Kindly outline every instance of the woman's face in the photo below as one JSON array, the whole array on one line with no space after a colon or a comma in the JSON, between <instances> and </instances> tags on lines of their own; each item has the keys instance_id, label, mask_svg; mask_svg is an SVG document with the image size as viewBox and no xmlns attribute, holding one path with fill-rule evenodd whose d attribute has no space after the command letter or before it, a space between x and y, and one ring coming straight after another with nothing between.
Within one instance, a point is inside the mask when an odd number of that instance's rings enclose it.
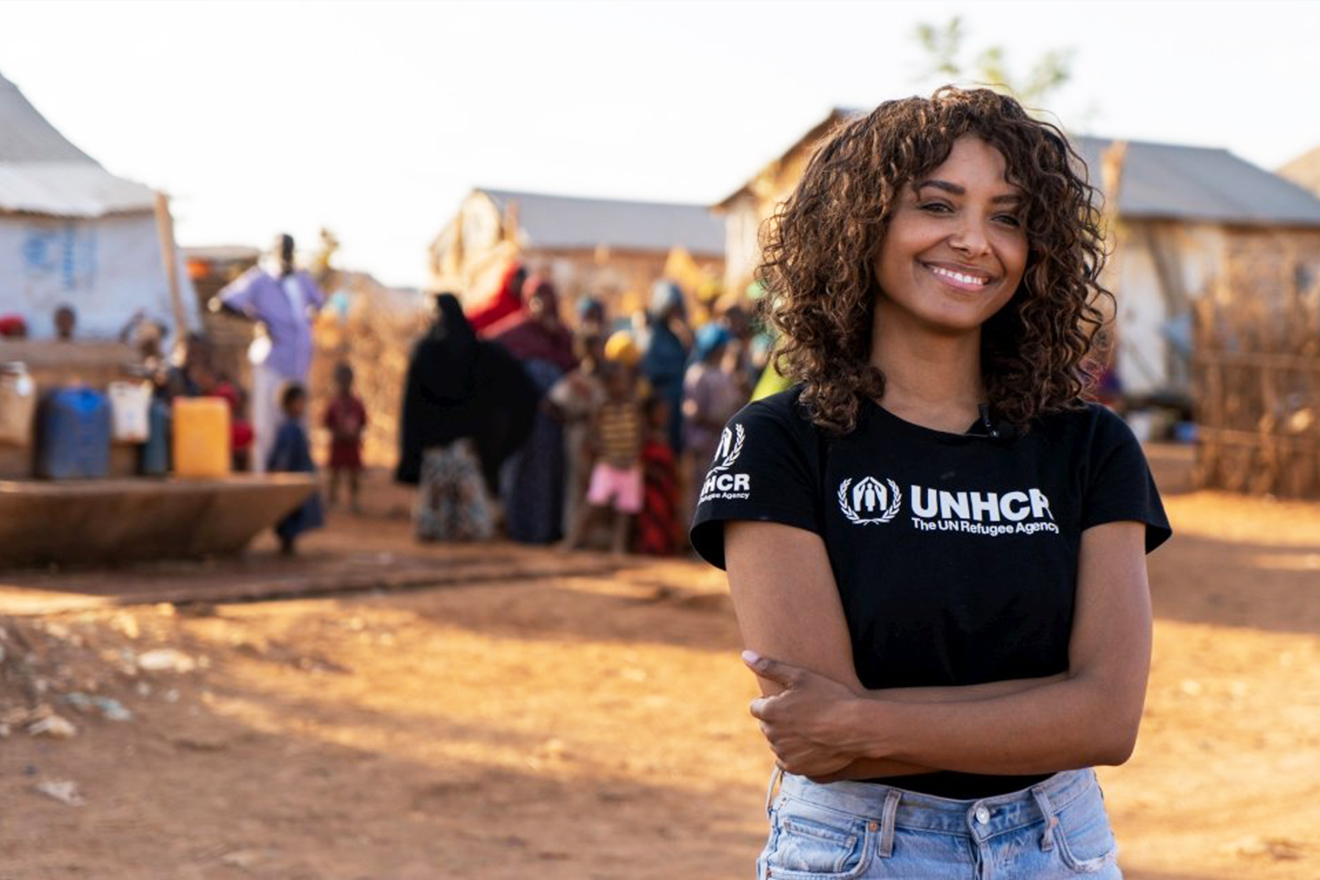
<instances>
[{"instance_id":1,"label":"woman's face","mask_svg":"<svg viewBox=\"0 0 1320 880\"><path fill-rule=\"evenodd\" d=\"M956 140L946 161L919 180L901 190L880 248L876 271L881 290L877 303L877 321L902 323L948 336L975 331L1010 300L1022 279L1028 252L1022 192L1006 181L1006 163L999 150L969 134Z\"/></svg>"},{"instance_id":2,"label":"woman's face","mask_svg":"<svg viewBox=\"0 0 1320 880\"><path fill-rule=\"evenodd\" d=\"M558 319L555 300L552 296L537 290L526 300L526 308L530 316L544 324L551 325L557 323Z\"/></svg>"}]
</instances>

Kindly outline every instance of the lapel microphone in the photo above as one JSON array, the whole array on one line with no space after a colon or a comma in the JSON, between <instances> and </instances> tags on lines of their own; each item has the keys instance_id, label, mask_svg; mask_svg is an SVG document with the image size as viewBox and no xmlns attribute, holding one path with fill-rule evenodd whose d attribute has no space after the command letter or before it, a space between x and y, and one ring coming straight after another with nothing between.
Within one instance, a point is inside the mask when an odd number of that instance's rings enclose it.
<instances>
[{"instance_id":1,"label":"lapel microphone","mask_svg":"<svg viewBox=\"0 0 1320 880\"><path fill-rule=\"evenodd\" d=\"M1012 425L994 422L991 418L989 405L981 402L978 406L981 424L988 436L995 440L1007 441L1016 438L1018 432Z\"/></svg>"}]
</instances>

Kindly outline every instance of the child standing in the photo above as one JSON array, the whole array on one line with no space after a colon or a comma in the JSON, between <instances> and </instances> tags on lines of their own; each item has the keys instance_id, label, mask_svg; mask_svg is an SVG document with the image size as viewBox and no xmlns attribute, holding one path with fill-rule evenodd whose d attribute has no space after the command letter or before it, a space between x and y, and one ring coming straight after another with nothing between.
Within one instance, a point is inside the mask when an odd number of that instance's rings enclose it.
<instances>
[{"instance_id":1,"label":"child standing","mask_svg":"<svg viewBox=\"0 0 1320 880\"><path fill-rule=\"evenodd\" d=\"M639 515L634 548L639 554L665 556L675 554L679 545L679 530L678 507L679 495L677 461L668 439L668 427L670 419L670 405L667 399L656 395L649 396L643 406L643 419L646 435L641 452L643 475L643 505Z\"/></svg>"},{"instance_id":2,"label":"child standing","mask_svg":"<svg viewBox=\"0 0 1320 880\"><path fill-rule=\"evenodd\" d=\"M580 359L578 366L567 373L553 385L547 395L563 425L566 467L563 522L567 528L574 522L587 490L591 467L591 422L594 414L605 400L605 390L600 379L600 366L604 359L604 339L598 335L579 336L575 343L576 352Z\"/></svg>"},{"instance_id":3,"label":"child standing","mask_svg":"<svg viewBox=\"0 0 1320 880\"><path fill-rule=\"evenodd\" d=\"M574 549L579 545L591 515L597 511L613 509L612 552L622 555L626 550L632 517L642 510L642 476L639 456L642 438L642 424L629 373L616 365L607 363L600 369L607 396L593 418L591 442L597 460L592 469L585 506L580 508L562 545L566 549Z\"/></svg>"},{"instance_id":4,"label":"child standing","mask_svg":"<svg viewBox=\"0 0 1320 880\"><path fill-rule=\"evenodd\" d=\"M303 386L295 382L289 382L281 393L281 406L285 419L279 430L266 464L268 472L286 472L315 473L315 466L310 453L310 446L301 421L306 411L307 393ZM297 536L304 532L325 525L319 491L276 525L275 529L280 540L281 554L293 555Z\"/></svg>"},{"instance_id":5,"label":"child standing","mask_svg":"<svg viewBox=\"0 0 1320 880\"><path fill-rule=\"evenodd\" d=\"M359 502L360 474L362 469L361 450L367 417L363 403L353 392L354 375L351 366L341 361L334 369L335 394L325 411L323 425L331 434L329 462L330 473L329 492L329 506L334 507L337 503L341 479L346 477L349 485L350 507L353 513L361 513Z\"/></svg>"},{"instance_id":6,"label":"child standing","mask_svg":"<svg viewBox=\"0 0 1320 880\"><path fill-rule=\"evenodd\" d=\"M224 398L231 408L231 465L236 472L246 472L249 468L249 463L254 436L252 426L246 415L246 394L234 383L222 377L216 381L210 395Z\"/></svg>"}]
</instances>

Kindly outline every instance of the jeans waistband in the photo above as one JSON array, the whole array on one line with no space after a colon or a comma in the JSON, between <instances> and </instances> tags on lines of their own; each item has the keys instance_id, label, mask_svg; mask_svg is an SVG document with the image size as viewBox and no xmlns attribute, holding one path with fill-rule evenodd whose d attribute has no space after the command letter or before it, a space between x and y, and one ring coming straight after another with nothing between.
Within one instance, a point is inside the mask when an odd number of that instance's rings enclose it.
<instances>
[{"instance_id":1,"label":"jeans waistband","mask_svg":"<svg viewBox=\"0 0 1320 880\"><path fill-rule=\"evenodd\" d=\"M1047 848L1056 814L1074 800L1099 786L1092 768L1060 772L1022 791L972 800L953 800L879 784L855 782L817 783L803 777L783 772L779 793L825 808L884 823L888 828L897 827L933 831L984 839L1040 822L1046 823Z\"/></svg>"}]
</instances>

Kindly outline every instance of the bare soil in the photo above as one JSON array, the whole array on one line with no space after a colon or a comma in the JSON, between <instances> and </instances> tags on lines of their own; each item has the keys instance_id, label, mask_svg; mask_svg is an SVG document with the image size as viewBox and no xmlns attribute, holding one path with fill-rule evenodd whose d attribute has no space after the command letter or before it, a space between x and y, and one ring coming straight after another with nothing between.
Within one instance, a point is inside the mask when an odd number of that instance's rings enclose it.
<instances>
[{"instance_id":1,"label":"bare soil","mask_svg":"<svg viewBox=\"0 0 1320 880\"><path fill-rule=\"evenodd\" d=\"M264 538L240 567L173 566L169 577L238 581L311 568L321 577L345 559L406 560L410 570L432 565L440 586L382 581L385 588L262 601L127 605L33 613L31 602L6 607L7 597L72 588L50 576L0 575L0 613L23 612L0 620L0 878L359 880L425 878L748 878L765 833L763 798L772 761L745 709L755 684L738 659L739 639L720 573L690 561L623 560L512 547L422 548L410 541L405 497L376 475L362 516L332 514L330 527L306 541L301 562L284 563ZM1157 621L1154 663L1141 742L1129 764L1100 770L1128 878L1136 880L1300 880L1320 873L1320 505L1186 492L1165 497L1178 536L1149 559ZM137 576L122 572L84 574L89 593L111 593ZM477 562L484 566L480 581L441 576ZM74 725L75 735L59 739L54 714Z\"/></svg>"}]
</instances>

